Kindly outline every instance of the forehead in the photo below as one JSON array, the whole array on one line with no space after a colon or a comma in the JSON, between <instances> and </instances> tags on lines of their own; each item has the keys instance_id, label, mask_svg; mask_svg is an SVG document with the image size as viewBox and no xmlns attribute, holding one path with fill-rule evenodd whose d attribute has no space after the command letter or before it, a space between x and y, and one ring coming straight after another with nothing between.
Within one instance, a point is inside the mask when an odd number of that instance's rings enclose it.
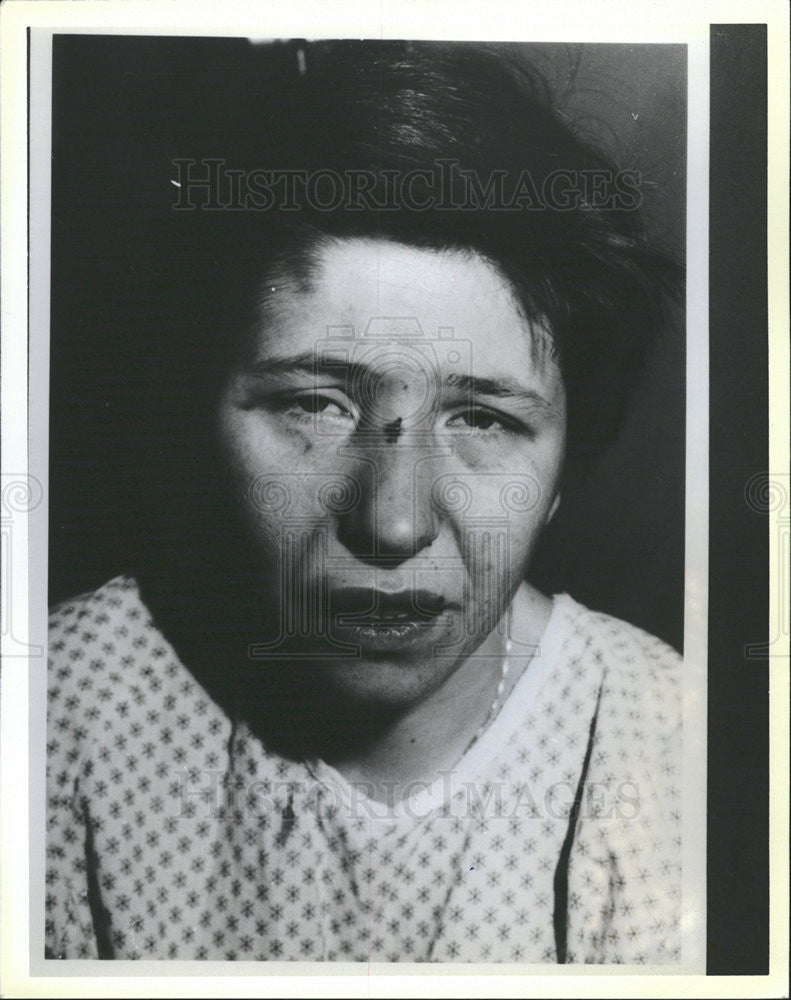
<instances>
[{"instance_id":1,"label":"forehead","mask_svg":"<svg viewBox=\"0 0 791 1000\"><path fill-rule=\"evenodd\" d=\"M476 372L482 375L518 371L553 377L557 374L547 348L550 338L547 329L529 323L520 310L510 285L491 264L472 252L423 249L383 240L353 239L325 244L317 250L308 281L291 281L287 272L261 285L262 320L259 328L257 350L263 354L310 349L339 335L372 342L381 353L422 336L429 340L455 341Z\"/></svg>"}]
</instances>

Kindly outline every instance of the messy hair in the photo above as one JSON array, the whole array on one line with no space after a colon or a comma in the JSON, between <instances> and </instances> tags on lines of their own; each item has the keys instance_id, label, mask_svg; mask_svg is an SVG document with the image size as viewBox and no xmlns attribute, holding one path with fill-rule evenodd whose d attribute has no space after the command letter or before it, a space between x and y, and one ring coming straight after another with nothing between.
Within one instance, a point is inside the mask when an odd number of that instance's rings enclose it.
<instances>
[{"instance_id":1,"label":"messy hair","mask_svg":"<svg viewBox=\"0 0 791 1000\"><path fill-rule=\"evenodd\" d=\"M256 286L272 268L304 274L322 240L358 237L397 241L414 247L473 251L490 263L508 280L524 317L537 328L549 329L568 397L568 468L579 469L596 459L617 432L656 339L669 325L681 275L678 263L648 240L639 209L639 190L610 157L573 132L554 105L549 86L525 60L498 47L469 43L325 41L249 48L243 95L233 94L221 141L240 174L266 176L272 170L349 181L337 198L327 182L321 199L297 196L288 204L236 204L232 210L173 213L181 244L191 249L181 276L193 288L185 298L193 308L192 328L207 331L202 343L209 370L216 371L218 330L232 342L234 331L252 323ZM364 189L351 187L351 177L364 178ZM399 190L393 179L408 177L410 183Z\"/></svg>"}]
</instances>

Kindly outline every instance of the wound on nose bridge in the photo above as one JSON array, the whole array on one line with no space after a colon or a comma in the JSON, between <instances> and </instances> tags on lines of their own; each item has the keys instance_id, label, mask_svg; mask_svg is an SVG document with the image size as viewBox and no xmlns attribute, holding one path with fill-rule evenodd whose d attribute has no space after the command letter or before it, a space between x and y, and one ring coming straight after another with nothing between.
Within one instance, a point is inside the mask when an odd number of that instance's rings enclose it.
<instances>
[{"instance_id":1,"label":"wound on nose bridge","mask_svg":"<svg viewBox=\"0 0 791 1000\"><path fill-rule=\"evenodd\" d=\"M400 417L384 425L385 439L387 443L395 443L398 439L400 435L403 418Z\"/></svg>"}]
</instances>

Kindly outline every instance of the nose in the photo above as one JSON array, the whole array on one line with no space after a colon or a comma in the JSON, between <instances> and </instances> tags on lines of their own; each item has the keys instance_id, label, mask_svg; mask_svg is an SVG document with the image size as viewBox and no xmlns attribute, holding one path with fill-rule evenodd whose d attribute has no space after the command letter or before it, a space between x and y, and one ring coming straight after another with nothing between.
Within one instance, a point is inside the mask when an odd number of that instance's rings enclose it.
<instances>
[{"instance_id":1,"label":"nose","mask_svg":"<svg viewBox=\"0 0 791 1000\"><path fill-rule=\"evenodd\" d=\"M418 554L432 544L438 533L437 513L432 503L431 490L431 463L426 448L405 438L399 442L368 447L358 461L354 472L360 491L360 502L340 519L338 536L343 545L362 561L397 565Z\"/></svg>"}]
</instances>

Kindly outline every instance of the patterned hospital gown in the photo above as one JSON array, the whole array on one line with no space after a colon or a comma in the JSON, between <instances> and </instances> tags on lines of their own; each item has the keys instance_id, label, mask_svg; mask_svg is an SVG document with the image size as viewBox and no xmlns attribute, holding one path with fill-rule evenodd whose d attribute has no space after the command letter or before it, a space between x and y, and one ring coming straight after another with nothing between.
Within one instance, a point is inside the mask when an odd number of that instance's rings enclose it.
<instances>
[{"instance_id":1,"label":"patterned hospital gown","mask_svg":"<svg viewBox=\"0 0 791 1000\"><path fill-rule=\"evenodd\" d=\"M587 610L566 595L557 595L538 653L495 718L458 765L389 810L319 760L300 764L271 754L242 722L230 719L191 675L152 620L131 577L118 577L94 593L63 604L52 615L48 722L47 955L60 958L297 960L412 962L680 963L681 865L679 656L660 641L617 619Z\"/></svg>"}]
</instances>

